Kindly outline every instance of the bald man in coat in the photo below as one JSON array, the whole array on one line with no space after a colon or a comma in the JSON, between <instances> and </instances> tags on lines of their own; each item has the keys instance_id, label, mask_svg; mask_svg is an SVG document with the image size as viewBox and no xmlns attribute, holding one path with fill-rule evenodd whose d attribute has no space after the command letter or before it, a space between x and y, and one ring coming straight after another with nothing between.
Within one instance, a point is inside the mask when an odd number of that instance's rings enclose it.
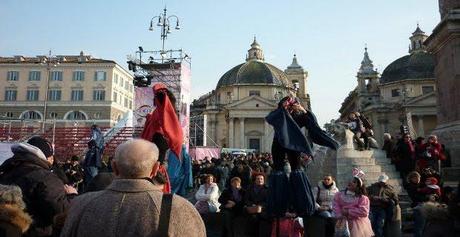
<instances>
[{"instance_id":1,"label":"bald man in coat","mask_svg":"<svg viewBox=\"0 0 460 237\"><path fill-rule=\"evenodd\" d=\"M76 198L73 202L61 236L83 237L90 236L104 237L113 236L160 236L159 230L160 216L163 195L161 185L154 184L151 178L155 176L158 170L158 148L152 143L138 138L120 145L115 152L115 157L112 164L116 178L109 187L102 191L89 193ZM205 227L202 219L192 204L182 197L173 195L169 221L168 236L184 236L199 237L206 236Z\"/></svg>"}]
</instances>

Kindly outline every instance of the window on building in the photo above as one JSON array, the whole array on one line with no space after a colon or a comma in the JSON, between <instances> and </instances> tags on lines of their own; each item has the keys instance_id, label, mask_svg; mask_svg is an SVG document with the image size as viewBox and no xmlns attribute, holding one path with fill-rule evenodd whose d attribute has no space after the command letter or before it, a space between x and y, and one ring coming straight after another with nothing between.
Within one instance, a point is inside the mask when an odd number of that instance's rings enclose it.
<instances>
[{"instance_id":1,"label":"window on building","mask_svg":"<svg viewBox=\"0 0 460 237\"><path fill-rule=\"evenodd\" d=\"M118 74L115 73L114 76L114 84L118 84L118 78L119 80L118 75Z\"/></svg>"},{"instance_id":2,"label":"window on building","mask_svg":"<svg viewBox=\"0 0 460 237\"><path fill-rule=\"evenodd\" d=\"M120 86L122 87L124 84L124 80L121 76L120 78L119 85Z\"/></svg>"},{"instance_id":3,"label":"window on building","mask_svg":"<svg viewBox=\"0 0 460 237\"><path fill-rule=\"evenodd\" d=\"M41 119L41 115L38 112L34 111L26 111L26 112L22 114L21 119Z\"/></svg>"},{"instance_id":4,"label":"window on building","mask_svg":"<svg viewBox=\"0 0 460 237\"><path fill-rule=\"evenodd\" d=\"M128 99L126 98L124 98L124 107L128 108Z\"/></svg>"},{"instance_id":5,"label":"window on building","mask_svg":"<svg viewBox=\"0 0 460 237\"><path fill-rule=\"evenodd\" d=\"M113 99L111 99L115 102L118 102L118 93L117 92L113 92Z\"/></svg>"},{"instance_id":6,"label":"window on building","mask_svg":"<svg viewBox=\"0 0 460 237\"><path fill-rule=\"evenodd\" d=\"M129 109L133 109L132 108L133 103L131 99L129 102Z\"/></svg>"},{"instance_id":7,"label":"window on building","mask_svg":"<svg viewBox=\"0 0 460 237\"><path fill-rule=\"evenodd\" d=\"M14 116L13 112L6 112L5 115L5 117L9 118L13 118Z\"/></svg>"},{"instance_id":8,"label":"window on building","mask_svg":"<svg viewBox=\"0 0 460 237\"><path fill-rule=\"evenodd\" d=\"M83 90L72 90L71 95L71 101L82 101L83 99Z\"/></svg>"},{"instance_id":9,"label":"window on building","mask_svg":"<svg viewBox=\"0 0 460 237\"><path fill-rule=\"evenodd\" d=\"M19 72L17 71L8 71L7 74L7 80L10 81L18 81L19 77Z\"/></svg>"},{"instance_id":10,"label":"window on building","mask_svg":"<svg viewBox=\"0 0 460 237\"><path fill-rule=\"evenodd\" d=\"M94 90L93 93L93 100L96 101L104 101L105 99L105 90Z\"/></svg>"},{"instance_id":11,"label":"window on building","mask_svg":"<svg viewBox=\"0 0 460 237\"><path fill-rule=\"evenodd\" d=\"M17 99L17 90L6 90L5 93L5 101L16 101Z\"/></svg>"},{"instance_id":12,"label":"window on building","mask_svg":"<svg viewBox=\"0 0 460 237\"><path fill-rule=\"evenodd\" d=\"M52 119L56 119L58 115L56 112L50 112L49 117Z\"/></svg>"},{"instance_id":13,"label":"window on building","mask_svg":"<svg viewBox=\"0 0 460 237\"><path fill-rule=\"evenodd\" d=\"M66 118L68 120L85 120L87 119L84 113L83 113L79 111L73 111L69 113Z\"/></svg>"},{"instance_id":14,"label":"window on building","mask_svg":"<svg viewBox=\"0 0 460 237\"><path fill-rule=\"evenodd\" d=\"M130 81L126 80L124 82L124 89L128 91L129 89L129 82Z\"/></svg>"},{"instance_id":15,"label":"window on building","mask_svg":"<svg viewBox=\"0 0 460 237\"><path fill-rule=\"evenodd\" d=\"M434 86L422 86L422 94L425 94L430 93L434 91Z\"/></svg>"},{"instance_id":16,"label":"window on building","mask_svg":"<svg viewBox=\"0 0 460 237\"><path fill-rule=\"evenodd\" d=\"M27 90L27 101L38 101L39 97L39 90Z\"/></svg>"},{"instance_id":17,"label":"window on building","mask_svg":"<svg viewBox=\"0 0 460 237\"><path fill-rule=\"evenodd\" d=\"M63 72L61 71L52 71L51 74L51 80L54 81L62 81L63 79Z\"/></svg>"},{"instance_id":18,"label":"window on building","mask_svg":"<svg viewBox=\"0 0 460 237\"><path fill-rule=\"evenodd\" d=\"M104 71L97 71L95 72L95 76L94 80L97 81L106 81L106 72Z\"/></svg>"},{"instance_id":19,"label":"window on building","mask_svg":"<svg viewBox=\"0 0 460 237\"><path fill-rule=\"evenodd\" d=\"M260 91L252 90L249 91L249 96L251 96L255 95L260 96Z\"/></svg>"},{"instance_id":20,"label":"window on building","mask_svg":"<svg viewBox=\"0 0 460 237\"><path fill-rule=\"evenodd\" d=\"M30 71L29 74L29 81L40 81L41 77L41 72L39 71Z\"/></svg>"},{"instance_id":21,"label":"window on building","mask_svg":"<svg viewBox=\"0 0 460 237\"><path fill-rule=\"evenodd\" d=\"M83 71L74 71L73 74L73 79L71 80L76 81L84 81L85 76L85 72Z\"/></svg>"},{"instance_id":22,"label":"window on building","mask_svg":"<svg viewBox=\"0 0 460 237\"><path fill-rule=\"evenodd\" d=\"M231 97L233 97L232 92L227 92L227 101L232 101L233 98Z\"/></svg>"},{"instance_id":23,"label":"window on building","mask_svg":"<svg viewBox=\"0 0 460 237\"><path fill-rule=\"evenodd\" d=\"M400 95L400 89L392 89L391 92L392 97L399 97Z\"/></svg>"},{"instance_id":24,"label":"window on building","mask_svg":"<svg viewBox=\"0 0 460 237\"><path fill-rule=\"evenodd\" d=\"M50 90L48 95L48 99L51 101L60 101L61 99L61 90Z\"/></svg>"}]
</instances>

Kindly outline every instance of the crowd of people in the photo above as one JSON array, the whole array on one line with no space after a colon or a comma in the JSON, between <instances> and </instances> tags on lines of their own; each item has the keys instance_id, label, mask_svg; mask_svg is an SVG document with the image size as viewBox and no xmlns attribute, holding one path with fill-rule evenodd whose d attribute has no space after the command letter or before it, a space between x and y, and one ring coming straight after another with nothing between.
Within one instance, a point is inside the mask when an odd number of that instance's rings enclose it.
<instances>
[{"instance_id":1,"label":"crowd of people","mask_svg":"<svg viewBox=\"0 0 460 237\"><path fill-rule=\"evenodd\" d=\"M220 218L221 236L293 237L310 236L340 236L363 237L399 236L401 232L401 211L397 192L388 182L388 176L382 173L375 184L366 185L364 172L358 168L351 169L348 185L344 187L337 187L332 175L327 174L316 184L310 184L305 168L312 159L313 150L312 143L337 149L340 144L320 128L313 113L302 107L296 98L288 96L280 101L278 107L265 118L275 129L271 153L237 155L227 154L191 163L182 140L181 128L174 110L174 98L164 85L154 85L156 109L147 116L146 123L140 139L134 139L117 146L114 157L104 162L102 158L104 148L102 136L96 125L92 130L85 158L73 157L61 165L55 162L52 144L42 137L34 136L26 142L15 144L10 148L14 155L0 166L0 236L169 236L207 236L204 219ZM430 136L427 143L413 143L406 132L398 142L387 138L383 148L406 180L404 185L413 203L415 236L452 236L459 231L460 201L459 190L442 186L439 173L439 162L444 159L443 149L434 136ZM370 148L371 126L364 125L365 117L355 113L348 125L355 133L356 141L366 137L361 149ZM194 185L193 197L187 196L186 190L190 183ZM308 138L301 130L304 126L308 131Z\"/></svg>"},{"instance_id":2,"label":"crowd of people","mask_svg":"<svg viewBox=\"0 0 460 237\"><path fill-rule=\"evenodd\" d=\"M0 167L0 236L167 236L206 236L205 229L203 221L194 207L189 201L177 195L163 194L164 185L158 182L154 178L158 172L159 164L158 160L159 152L157 147L152 143L138 138L121 144L117 149L109 167L113 172L105 172L101 169L97 169L98 173L90 182L86 182L84 175L85 171L78 162L75 158L64 164L67 169L55 165L51 143L42 137L34 137L25 142L11 146L14 156L4 162Z\"/></svg>"},{"instance_id":3,"label":"crowd of people","mask_svg":"<svg viewBox=\"0 0 460 237\"><path fill-rule=\"evenodd\" d=\"M385 173L381 174L376 183L365 185L365 174L361 170L354 173L347 187L337 187L332 175L324 175L323 179L312 190L315 199L316 211L312 216L306 218L288 212L283 218L277 218L267 212L268 190L266 177L272 172L272 157L270 153L259 154L237 155L223 154L221 159L212 158L193 162L195 183L198 190L195 195L197 201L195 206L201 215L205 217L209 213L222 212L224 222L223 227L223 236L253 236L272 236L278 221L278 225L293 236L334 236L340 229L341 223L346 222L347 233L351 236L401 236L401 228L402 220L400 202L397 189L388 183L389 178ZM454 233L455 229L454 225L459 223L458 215L460 210L458 194L460 186L456 189L449 187L445 187L441 190L439 184L440 176L434 169L426 168L420 173L413 171L407 175L404 186L412 201L415 236L432 236L435 230L447 236ZM290 170L289 163L286 159L284 169L289 174ZM445 224L443 228L434 228L441 223ZM234 235L236 230L239 235Z\"/></svg>"}]
</instances>

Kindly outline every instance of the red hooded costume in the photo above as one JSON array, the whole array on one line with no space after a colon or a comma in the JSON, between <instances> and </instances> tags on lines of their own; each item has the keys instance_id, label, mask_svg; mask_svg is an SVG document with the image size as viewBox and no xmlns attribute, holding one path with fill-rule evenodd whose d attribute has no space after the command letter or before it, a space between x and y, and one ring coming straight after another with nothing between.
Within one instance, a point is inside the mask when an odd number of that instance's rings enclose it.
<instances>
[{"instance_id":1,"label":"red hooded costume","mask_svg":"<svg viewBox=\"0 0 460 237\"><path fill-rule=\"evenodd\" d=\"M183 140L183 132L177 117L174 107L171 102L167 94L163 97L164 99L162 104L157 95L160 93L166 93L167 88L163 84L159 83L153 86L153 91L155 96L154 98L155 110L150 113L146 116L146 121L141 136L144 140L152 141L153 135L157 133L161 134L167 140L168 146L171 151L175 153L177 157L181 158L181 152ZM164 188L164 192L170 192L170 185L168 176L166 171L163 165L161 165L159 172L163 174L166 177L167 181Z\"/></svg>"}]
</instances>

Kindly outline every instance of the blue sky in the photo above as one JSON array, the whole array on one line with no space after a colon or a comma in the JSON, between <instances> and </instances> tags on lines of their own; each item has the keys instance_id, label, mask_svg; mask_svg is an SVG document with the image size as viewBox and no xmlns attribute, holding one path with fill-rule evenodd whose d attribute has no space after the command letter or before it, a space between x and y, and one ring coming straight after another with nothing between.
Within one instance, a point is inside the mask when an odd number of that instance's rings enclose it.
<instances>
[{"instance_id":1,"label":"blue sky","mask_svg":"<svg viewBox=\"0 0 460 237\"><path fill-rule=\"evenodd\" d=\"M182 48L192 56L192 97L195 98L215 88L219 79L227 70L244 61L246 52L255 34L264 50L266 61L284 70L291 62L293 54L297 54L299 62L309 73L308 88L312 102L312 107L321 124L337 117L341 102L356 85L356 74L363 56L364 46L367 42L369 55L380 72L391 62L407 53L410 34L415 30L417 22L428 35L439 21L438 0L355 0L351 1L339 0L316 1L310 0L248 0L244 1L238 0L131 0L81 0L77 1L53 0L0 0L0 56L24 55L28 56L45 55L51 48L54 54L78 54L81 50L94 56L114 60L126 68L126 55L131 54L141 45L146 50L156 50L161 48L160 33L147 31L150 18L159 14L166 4L169 13L180 17L182 30L171 33L166 43L166 48Z\"/></svg>"}]
</instances>

